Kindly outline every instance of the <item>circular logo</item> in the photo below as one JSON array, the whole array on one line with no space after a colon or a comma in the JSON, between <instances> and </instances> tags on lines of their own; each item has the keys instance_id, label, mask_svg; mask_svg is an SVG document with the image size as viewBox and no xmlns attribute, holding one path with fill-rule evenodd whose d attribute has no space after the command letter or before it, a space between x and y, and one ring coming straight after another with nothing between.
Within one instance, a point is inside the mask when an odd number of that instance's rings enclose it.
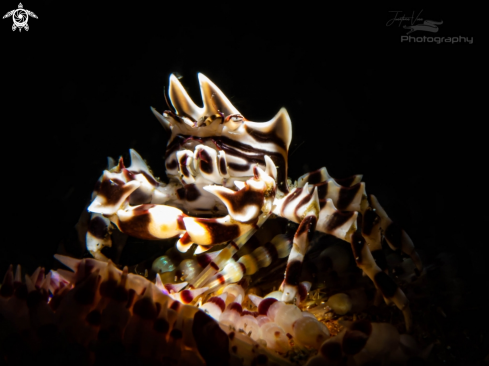
<instances>
[{"instance_id":1,"label":"circular logo","mask_svg":"<svg viewBox=\"0 0 489 366\"><path fill-rule=\"evenodd\" d=\"M23 9L16 9L12 15L13 21L16 26L20 28L25 26L26 25L28 20L28 16L27 12Z\"/></svg>"}]
</instances>

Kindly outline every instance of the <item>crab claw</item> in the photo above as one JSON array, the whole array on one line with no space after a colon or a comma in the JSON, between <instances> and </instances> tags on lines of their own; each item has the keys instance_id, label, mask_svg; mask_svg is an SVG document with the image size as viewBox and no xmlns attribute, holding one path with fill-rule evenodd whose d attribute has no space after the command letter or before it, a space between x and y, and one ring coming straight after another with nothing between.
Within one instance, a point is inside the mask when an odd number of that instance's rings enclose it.
<instances>
[{"instance_id":1,"label":"crab claw","mask_svg":"<svg viewBox=\"0 0 489 366\"><path fill-rule=\"evenodd\" d=\"M264 200L265 185L261 182L254 182L250 179L245 186L237 192L221 186L208 186L202 187L207 191L219 197L226 206L230 216L237 221L245 223L255 219L260 213Z\"/></svg>"},{"instance_id":2,"label":"crab claw","mask_svg":"<svg viewBox=\"0 0 489 366\"><path fill-rule=\"evenodd\" d=\"M149 240L170 238L186 232L182 222L184 216L183 212L176 208L164 205L145 204L140 206L128 207L123 210L118 210L116 214L110 217L111 221L117 225L120 231L131 236Z\"/></svg>"},{"instance_id":3,"label":"crab claw","mask_svg":"<svg viewBox=\"0 0 489 366\"><path fill-rule=\"evenodd\" d=\"M89 211L106 215L112 215L118 210L129 196L132 193L142 184L138 180L133 180L126 183L114 177L115 174L105 170L100 185L95 190L96 194L97 194L95 198L88 208Z\"/></svg>"},{"instance_id":4,"label":"crab claw","mask_svg":"<svg viewBox=\"0 0 489 366\"><path fill-rule=\"evenodd\" d=\"M184 217L183 219L187 232L194 243L201 245L213 245L232 240L244 234L254 227L254 222L246 224L233 220L230 215L223 217L214 219L208 218Z\"/></svg>"},{"instance_id":5,"label":"crab claw","mask_svg":"<svg viewBox=\"0 0 489 366\"><path fill-rule=\"evenodd\" d=\"M234 191L228 188L221 186L208 186L202 187L207 191L219 197L226 206L230 216L235 220L243 223L247 223L255 219L259 216L261 211L267 213L271 211L271 204L273 200L275 189L275 180L256 165L253 169L254 174L254 178L251 178L244 183L234 182L239 189L238 191ZM267 167L269 163L267 160Z\"/></svg>"}]
</instances>

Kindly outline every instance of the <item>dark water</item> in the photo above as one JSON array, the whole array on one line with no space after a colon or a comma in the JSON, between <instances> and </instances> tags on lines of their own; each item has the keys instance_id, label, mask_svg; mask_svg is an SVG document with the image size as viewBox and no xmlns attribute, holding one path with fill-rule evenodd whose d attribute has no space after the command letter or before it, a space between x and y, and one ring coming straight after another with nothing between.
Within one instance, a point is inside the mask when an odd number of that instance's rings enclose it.
<instances>
[{"instance_id":1,"label":"dark water","mask_svg":"<svg viewBox=\"0 0 489 366\"><path fill-rule=\"evenodd\" d=\"M349 14L333 13L313 21L309 12L282 17L255 14L252 18L217 13L217 18L192 20L168 14L183 14L181 9L166 9L165 16L133 14L136 9L105 9L110 18L105 23L88 8L73 10L69 21L59 22L65 12L50 1L33 10L40 19L29 20L30 32L13 32L5 20L0 31L10 52L2 72L7 81L3 83L3 120L4 236L0 254L0 272L4 273L9 263L20 263L30 272L39 264L49 269L56 265L52 255L62 246L74 256L84 256L84 248L76 245L73 228L89 199L94 185L106 163L107 156L128 158L128 148L136 149L148 162L156 175L165 180L163 158L168 136L149 110L150 105L161 111L167 108L163 95L170 73L178 73L192 98L200 104L197 71L206 74L229 98L249 121L269 121L282 106L286 106L293 123L293 137L289 152L289 176L293 178L326 165L332 176L340 178L363 173L368 193L375 193L392 218L408 232L427 263L450 262L445 298L451 323L440 345L435 346L433 363L474 363L484 357L482 344L488 345L488 335L481 330L482 321L487 319L481 298L488 288L486 231L489 225L486 202L482 124L486 114L478 114L483 102L479 92L481 51L473 25L459 22L469 16L432 12L429 16L445 20L438 36L474 35L474 44L400 44L403 28L384 26L391 16L385 11ZM128 262L155 254L151 244L143 242L137 258L126 255ZM474 352L459 350L453 342L459 338L469 346L478 345Z\"/></svg>"}]
</instances>

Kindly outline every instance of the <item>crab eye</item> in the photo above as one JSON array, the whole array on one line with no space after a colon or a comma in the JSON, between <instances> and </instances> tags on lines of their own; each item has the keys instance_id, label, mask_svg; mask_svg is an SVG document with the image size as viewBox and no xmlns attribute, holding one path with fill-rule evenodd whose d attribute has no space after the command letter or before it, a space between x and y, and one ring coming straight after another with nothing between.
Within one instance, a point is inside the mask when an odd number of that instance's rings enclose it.
<instances>
[{"instance_id":1,"label":"crab eye","mask_svg":"<svg viewBox=\"0 0 489 366\"><path fill-rule=\"evenodd\" d=\"M227 122L231 120L233 122L240 123L244 121L244 117L242 115L238 114L234 114L226 117L225 122Z\"/></svg>"}]
</instances>

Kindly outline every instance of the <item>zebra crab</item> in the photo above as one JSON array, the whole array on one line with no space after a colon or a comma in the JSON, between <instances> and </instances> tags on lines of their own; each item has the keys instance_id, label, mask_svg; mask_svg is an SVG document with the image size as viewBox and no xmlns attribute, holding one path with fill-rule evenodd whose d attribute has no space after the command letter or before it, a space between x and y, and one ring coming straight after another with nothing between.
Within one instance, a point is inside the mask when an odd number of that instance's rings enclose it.
<instances>
[{"instance_id":1,"label":"zebra crab","mask_svg":"<svg viewBox=\"0 0 489 366\"><path fill-rule=\"evenodd\" d=\"M176 247L183 253L196 244L195 254L203 253L218 244L228 243L225 248L208 260L205 269L189 283L192 288L239 281L245 273L252 274L261 266L267 265L261 257L275 258L289 256L282 288L282 301L289 302L304 295L304 287L300 282L302 263L314 230L319 231L349 242L357 265L374 283L387 302L393 302L403 313L408 331L412 322L407 297L383 267L381 244L383 237L392 249L400 250L411 258L418 271L422 271L422 263L408 234L391 220L373 195L367 196L361 174L345 179L333 179L324 168L305 174L293 183L287 177L287 156L291 138L291 121L284 107L268 122L252 122L243 117L220 90L204 74L198 74L204 107L199 107L192 101L176 76L171 75L168 94L174 110L166 110L162 114L150 108L163 127L172 132L166 150L165 163L169 184L162 183L155 179L147 165L137 152L130 150L131 165L126 167L121 157L117 165L109 158L109 169L104 171L95 188L89 210L92 214L86 238L87 248L96 259L108 260L101 252L102 247L111 245L110 234L114 225L123 233L143 239L161 239L179 236ZM276 240L260 248L255 255L245 255L236 262L231 258L254 234L272 214L285 218L299 225L292 241Z\"/></svg>"}]
</instances>

